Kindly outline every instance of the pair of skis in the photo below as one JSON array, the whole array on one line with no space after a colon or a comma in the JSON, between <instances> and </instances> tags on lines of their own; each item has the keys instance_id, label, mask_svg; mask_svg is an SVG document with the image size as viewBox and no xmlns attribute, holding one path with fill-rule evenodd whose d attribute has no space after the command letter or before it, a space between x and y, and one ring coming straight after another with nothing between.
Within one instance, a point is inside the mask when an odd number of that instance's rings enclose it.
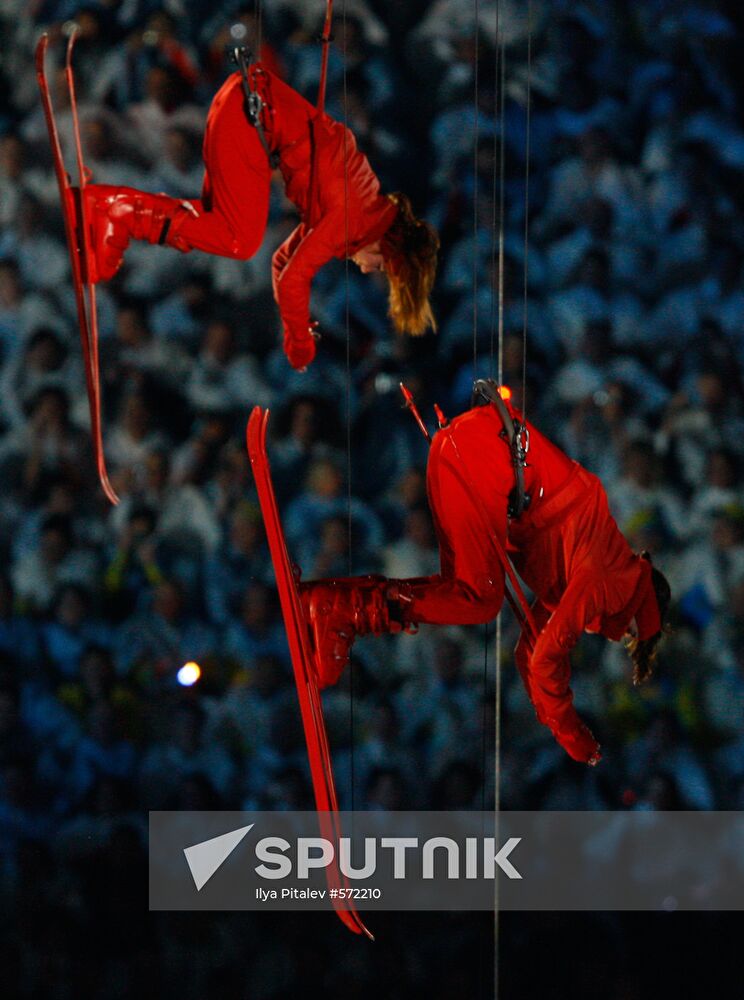
<instances>
[{"instance_id":1,"label":"pair of skis","mask_svg":"<svg viewBox=\"0 0 744 1000\"><path fill-rule=\"evenodd\" d=\"M49 39L47 34L43 34L37 44L35 52L36 72L51 148L55 173L59 189L70 261L84 361L94 455L100 483L108 499L115 505L119 501L109 481L103 448L101 418L101 400L94 260L86 215L84 193L91 176L83 157L72 63L76 34L74 29L69 37L66 51L65 72L69 97L77 165L78 183L74 187L66 170L45 67Z\"/></svg>"}]
</instances>

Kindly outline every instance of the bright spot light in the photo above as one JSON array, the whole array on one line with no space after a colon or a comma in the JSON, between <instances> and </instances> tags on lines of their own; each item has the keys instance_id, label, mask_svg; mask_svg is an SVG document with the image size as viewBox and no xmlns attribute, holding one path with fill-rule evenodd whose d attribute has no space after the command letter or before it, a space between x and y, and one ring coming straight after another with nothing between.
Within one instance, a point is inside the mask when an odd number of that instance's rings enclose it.
<instances>
[{"instance_id":1,"label":"bright spot light","mask_svg":"<svg viewBox=\"0 0 744 1000\"><path fill-rule=\"evenodd\" d=\"M512 392L510 388L505 385L501 385L498 389L499 394L503 400L509 400L512 396Z\"/></svg>"},{"instance_id":2,"label":"bright spot light","mask_svg":"<svg viewBox=\"0 0 744 1000\"><path fill-rule=\"evenodd\" d=\"M193 662L188 662L178 670L177 677L178 683L184 686L191 686L197 682L201 675L201 669L197 663Z\"/></svg>"},{"instance_id":3,"label":"bright spot light","mask_svg":"<svg viewBox=\"0 0 744 1000\"><path fill-rule=\"evenodd\" d=\"M247 35L247 29L245 25L239 21L230 26L229 32L234 41L241 41L245 39Z\"/></svg>"}]
</instances>

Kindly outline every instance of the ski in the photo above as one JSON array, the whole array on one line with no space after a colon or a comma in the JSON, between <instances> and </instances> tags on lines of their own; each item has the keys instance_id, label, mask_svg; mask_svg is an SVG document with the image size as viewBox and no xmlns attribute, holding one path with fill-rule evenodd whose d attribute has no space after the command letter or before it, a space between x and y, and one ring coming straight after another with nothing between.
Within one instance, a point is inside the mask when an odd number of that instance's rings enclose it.
<instances>
[{"instance_id":1,"label":"ski","mask_svg":"<svg viewBox=\"0 0 744 1000\"><path fill-rule=\"evenodd\" d=\"M256 406L251 413L247 428L247 446L269 545L292 662L306 744L321 835L337 847L342 836L330 753L321 700L313 668L311 641L297 586L300 574L290 561L274 492L266 444L269 411ZM333 904L340 919L351 932L373 938L351 901L337 898L331 893ZM348 888L335 860L326 870L329 889Z\"/></svg>"},{"instance_id":2,"label":"ski","mask_svg":"<svg viewBox=\"0 0 744 1000\"><path fill-rule=\"evenodd\" d=\"M83 157L72 63L76 34L74 30L69 36L66 53L65 72L70 101L77 164L78 184L74 187L66 170L45 67L49 39L46 33L40 37L35 49L35 67L60 195L66 240L68 247L84 362L94 453L100 483L106 496L114 505L119 502L108 478L102 440L100 385L98 349L98 332L95 287L95 279L83 193L90 176Z\"/></svg>"}]
</instances>

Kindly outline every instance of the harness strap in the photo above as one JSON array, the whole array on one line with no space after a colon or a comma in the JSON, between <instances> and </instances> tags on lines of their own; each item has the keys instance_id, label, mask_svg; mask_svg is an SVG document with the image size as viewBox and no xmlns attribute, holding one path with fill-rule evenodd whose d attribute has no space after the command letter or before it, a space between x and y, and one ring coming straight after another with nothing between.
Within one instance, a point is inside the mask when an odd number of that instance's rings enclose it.
<instances>
[{"instance_id":1,"label":"harness strap","mask_svg":"<svg viewBox=\"0 0 744 1000\"><path fill-rule=\"evenodd\" d=\"M325 17L323 29L319 40L323 46L321 61L321 69L320 78L316 108L319 115L324 115L329 50L333 37L331 33L333 10L333 0L327 0Z\"/></svg>"},{"instance_id":2,"label":"harness strap","mask_svg":"<svg viewBox=\"0 0 744 1000\"><path fill-rule=\"evenodd\" d=\"M511 586L512 590L505 586L505 595L511 606L521 628L534 644L539 633L533 613L510 559L506 551L493 527L477 488L468 475L466 465L458 449L452 430L448 427L440 431L448 437L459 463L469 493L493 548Z\"/></svg>"},{"instance_id":3,"label":"harness strap","mask_svg":"<svg viewBox=\"0 0 744 1000\"><path fill-rule=\"evenodd\" d=\"M245 101L244 108L247 118L256 131L261 144L265 151L272 169L277 169L280 159L277 151L272 151L267 139L262 118L262 113L266 105L259 92L251 86L248 60L252 54L246 46L235 46L232 51L232 55L240 70Z\"/></svg>"},{"instance_id":4,"label":"harness strap","mask_svg":"<svg viewBox=\"0 0 744 1000\"><path fill-rule=\"evenodd\" d=\"M475 394L481 396L493 405L498 413L504 426L503 432L509 445L515 474L516 486L510 495L508 513L510 518L518 518L528 507L532 498L525 493L524 474L527 453L529 449L529 433L524 423L512 417L494 381L490 379L479 379L474 382L473 390Z\"/></svg>"}]
</instances>

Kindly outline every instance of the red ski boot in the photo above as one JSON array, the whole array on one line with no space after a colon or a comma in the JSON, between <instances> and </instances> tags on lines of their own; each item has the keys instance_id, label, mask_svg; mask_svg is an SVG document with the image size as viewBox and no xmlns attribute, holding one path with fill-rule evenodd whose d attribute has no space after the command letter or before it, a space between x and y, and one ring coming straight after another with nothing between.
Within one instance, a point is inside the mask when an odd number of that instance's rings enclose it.
<instances>
[{"instance_id":1,"label":"red ski boot","mask_svg":"<svg viewBox=\"0 0 744 1000\"><path fill-rule=\"evenodd\" d=\"M414 625L405 616L405 600L400 592L401 584L379 576L319 580L300 584L299 590L306 619L310 628L318 686L322 689L336 683L349 661L350 651L356 636L371 634L393 633L411 629Z\"/></svg>"},{"instance_id":2,"label":"red ski boot","mask_svg":"<svg viewBox=\"0 0 744 1000\"><path fill-rule=\"evenodd\" d=\"M178 231L189 214L197 215L196 210L189 203L165 195L148 193L131 188L108 185L88 184L84 190L90 242L95 272L91 277L94 282L109 280L118 270L122 262L124 253L131 239L145 240L152 244L167 244L185 252L191 249L190 244L178 236Z\"/></svg>"}]
</instances>

